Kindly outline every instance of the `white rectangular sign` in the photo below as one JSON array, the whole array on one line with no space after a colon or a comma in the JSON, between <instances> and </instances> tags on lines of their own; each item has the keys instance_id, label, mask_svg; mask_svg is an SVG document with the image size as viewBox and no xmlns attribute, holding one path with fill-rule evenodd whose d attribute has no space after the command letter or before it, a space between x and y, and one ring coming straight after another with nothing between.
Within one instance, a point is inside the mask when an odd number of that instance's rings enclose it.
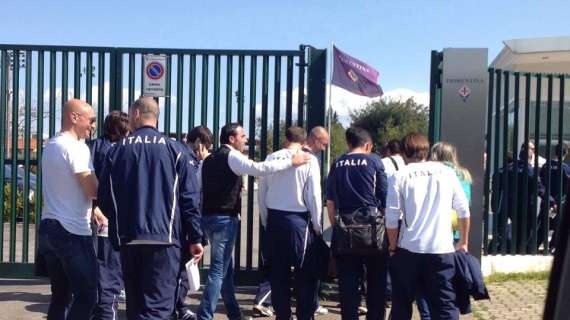
<instances>
[{"instance_id":1,"label":"white rectangular sign","mask_svg":"<svg viewBox=\"0 0 570 320\"><path fill-rule=\"evenodd\" d=\"M143 85L142 96L163 97L166 95L166 76L167 72L166 67L166 59L167 59L165 55L154 55L148 54L143 56L143 62L144 68Z\"/></svg>"}]
</instances>

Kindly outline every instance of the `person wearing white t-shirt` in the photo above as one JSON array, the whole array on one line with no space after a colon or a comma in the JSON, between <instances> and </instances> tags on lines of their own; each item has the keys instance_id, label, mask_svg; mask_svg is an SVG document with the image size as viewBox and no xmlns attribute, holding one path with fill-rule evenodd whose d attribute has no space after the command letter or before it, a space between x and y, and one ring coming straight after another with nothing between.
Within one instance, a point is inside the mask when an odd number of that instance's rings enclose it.
<instances>
[{"instance_id":1,"label":"person wearing white t-shirt","mask_svg":"<svg viewBox=\"0 0 570 320\"><path fill-rule=\"evenodd\" d=\"M392 319L411 319L413 302L419 285L427 297L431 316L437 319L459 319L459 312L455 304L455 294L452 282L455 272L453 253L458 250L467 252L470 219L469 204L454 170L438 162L426 162L429 146L427 138L421 134L413 133L404 137L402 145L405 159L408 165L394 174L389 184L386 208L386 225L389 241L389 249L391 257L390 268L393 283L392 302ZM452 208L458 212L458 221L461 237L454 249L451 231L452 222ZM402 227L398 229L398 221L401 217Z\"/></svg>"},{"instance_id":2,"label":"person wearing white t-shirt","mask_svg":"<svg viewBox=\"0 0 570 320\"><path fill-rule=\"evenodd\" d=\"M381 159L385 169L385 172L388 178L405 166L406 164L401 154L401 150L400 141L394 139L389 141L386 145L385 149L385 156Z\"/></svg>"},{"instance_id":3,"label":"person wearing white t-shirt","mask_svg":"<svg viewBox=\"0 0 570 320\"><path fill-rule=\"evenodd\" d=\"M291 318L290 271L292 266L295 272L296 314L298 319L312 319L317 308L318 290L318 278L314 271L313 260L314 250L307 249L313 245L315 236L322 234L321 218L322 214L322 200L320 180L320 170L317 157L311 156L308 164L294 168L290 168L261 178L259 183L258 198L260 219L265 231L265 253L269 261L269 279L271 288L272 302L277 319L287 319ZM302 144L306 138L306 130L300 127L293 126L286 130L286 147L269 155L267 161L279 160L283 161L291 159L294 155L302 153Z\"/></svg>"},{"instance_id":4,"label":"person wearing white t-shirt","mask_svg":"<svg viewBox=\"0 0 570 320\"><path fill-rule=\"evenodd\" d=\"M98 279L97 264L90 222L92 217L92 200L96 198L98 184L94 172L90 151L84 141L95 128L96 116L91 106L83 101L73 99L66 102L63 107L61 131L54 136L45 145L42 160L42 185L44 205L42 211L42 218L39 229L39 253L44 257L50 279L52 296L48 312L48 319L89 319L97 299L97 285ZM94 221L99 225L107 224L106 218L98 211L93 214Z\"/></svg>"}]
</instances>

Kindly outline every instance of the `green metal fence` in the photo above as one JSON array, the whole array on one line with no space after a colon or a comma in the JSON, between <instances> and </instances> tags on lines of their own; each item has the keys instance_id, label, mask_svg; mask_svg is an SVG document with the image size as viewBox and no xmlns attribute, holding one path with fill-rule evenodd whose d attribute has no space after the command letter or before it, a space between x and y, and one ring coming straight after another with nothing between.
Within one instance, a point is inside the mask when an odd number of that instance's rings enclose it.
<instances>
[{"instance_id":1,"label":"green metal fence","mask_svg":"<svg viewBox=\"0 0 570 320\"><path fill-rule=\"evenodd\" d=\"M484 254L548 254L556 226L557 214L565 203L563 196L562 148L556 148L557 145L570 142L570 104L566 101L569 88L568 75L514 72L490 68L489 75L486 146L484 210ZM550 170L557 165L558 171Z\"/></svg>"},{"instance_id":2,"label":"green metal fence","mask_svg":"<svg viewBox=\"0 0 570 320\"><path fill-rule=\"evenodd\" d=\"M143 54L162 54L167 56L166 97L158 99L162 111L158 129L178 139L196 125L207 125L213 131L217 148L219 130L226 122L239 121L249 133L249 157L261 160L271 151L279 148L280 128L298 124L310 128L316 125L324 125L326 61L326 51L302 45L296 50L213 50L16 45L0 45L0 176L5 192L0 192L0 211L4 215L0 221L0 276L28 276L32 274L36 244L37 222L41 217L41 159L43 143L60 129L61 105L71 97L83 99L93 105L98 117L97 130L99 134L105 115L111 110L125 110L142 92ZM239 282L251 278L259 260L256 204L254 200L255 179L249 177L242 212L242 225L237 239L235 256Z\"/></svg>"}]
</instances>

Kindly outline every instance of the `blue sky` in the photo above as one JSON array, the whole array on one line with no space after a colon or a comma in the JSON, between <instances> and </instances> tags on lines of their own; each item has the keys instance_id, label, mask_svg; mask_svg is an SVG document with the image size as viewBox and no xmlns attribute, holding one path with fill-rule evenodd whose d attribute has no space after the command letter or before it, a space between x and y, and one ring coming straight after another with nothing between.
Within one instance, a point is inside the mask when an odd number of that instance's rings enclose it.
<instances>
[{"instance_id":1,"label":"blue sky","mask_svg":"<svg viewBox=\"0 0 570 320\"><path fill-rule=\"evenodd\" d=\"M426 94L429 83L429 56L432 49L440 50L446 47L489 47L489 60L493 59L503 46L502 41L506 39L566 35L570 32L570 1L347 1L264 1L258 0L244 1L141 1L74 1L5 1L2 5L3 14L0 31L0 43L191 48L242 49L295 49L302 43L328 49L332 41L344 51L379 69L381 83L385 91L403 88Z\"/></svg>"}]
</instances>

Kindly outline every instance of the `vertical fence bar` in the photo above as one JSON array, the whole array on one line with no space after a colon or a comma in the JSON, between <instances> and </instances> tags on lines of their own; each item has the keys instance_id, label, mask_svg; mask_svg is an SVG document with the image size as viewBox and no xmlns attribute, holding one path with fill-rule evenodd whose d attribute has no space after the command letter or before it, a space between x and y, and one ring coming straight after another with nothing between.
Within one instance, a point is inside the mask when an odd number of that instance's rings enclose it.
<instances>
[{"instance_id":1,"label":"vertical fence bar","mask_svg":"<svg viewBox=\"0 0 570 320\"><path fill-rule=\"evenodd\" d=\"M298 82L299 86L298 97L298 116L297 125L304 128L304 115L305 93L304 91L305 87L305 69L306 65L305 56L305 46L301 44L300 48L299 63L299 78Z\"/></svg>"},{"instance_id":2,"label":"vertical fence bar","mask_svg":"<svg viewBox=\"0 0 570 320\"><path fill-rule=\"evenodd\" d=\"M561 215L562 213L562 196L564 191L562 186L564 185L563 180L562 170L563 156L564 128L564 122L565 80L565 75L559 75L559 85L560 89L559 96L559 104L558 127L558 143L559 147L557 148L558 166L557 174L558 182L556 187L558 192L557 193L556 202L558 210L558 214ZM570 199L566 199L566 206L569 203ZM555 232L559 232L556 229ZM558 239L553 239L556 241Z\"/></svg>"},{"instance_id":3,"label":"vertical fence bar","mask_svg":"<svg viewBox=\"0 0 570 320\"><path fill-rule=\"evenodd\" d=\"M11 204L10 233L9 256L9 262L15 262L16 246L16 229L17 207L17 178L18 142L18 133L19 97L19 51L14 49L13 54L14 59L12 73L12 103L11 142L10 154L11 160Z\"/></svg>"},{"instance_id":4,"label":"vertical fence bar","mask_svg":"<svg viewBox=\"0 0 570 320\"><path fill-rule=\"evenodd\" d=\"M195 121L196 103L195 105L196 97L196 56L191 54L189 64L190 62L189 78L190 76L189 83L189 111L188 126L189 132L195 125Z\"/></svg>"},{"instance_id":5,"label":"vertical fence bar","mask_svg":"<svg viewBox=\"0 0 570 320\"><path fill-rule=\"evenodd\" d=\"M274 103L273 114L273 144L272 148L273 152L279 150L280 146L280 109L281 87L281 56L276 56L275 59L274 82Z\"/></svg>"},{"instance_id":6,"label":"vertical fence bar","mask_svg":"<svg viewBox=\"0 0 570 320\"><path fill-rule=\"evenodd\" d=\"M503 136L502 143L503 154L502 152L503 160L503 168L505 168L502 183L502 189L504 195L509 195L510 190L509 181L509 177L511 174L508 164L508 143L509 145L508 132L509 94L509 84L510 76L508 71L504 71L504 84L503 88L504 92L503 109ZM509 206L508 196L502 203L502 212L504 213L501 218L501 224L503 228L503 235L501 243L501 252L503 255L507 254L507 226L509 215L513 208ZM515 175L516 172L512 171Z\"/></svg>"},{"instance_id":7,"label":"vertical fence bar","mask_svg":"<svg viewBox=\"0 0 570 320\"><path fill-rule=\"evenodd\" d=\"M87 52L86 55L86 100L91 106L92 104L92 95L93 87L92 89L93 71L93 52Z\"/></svg>"},{"instance_id":8,"label":"vertical fence bar","mask_svg":"<svg viewBox=\"0 0 570 320\"><path fill-rule=\"evenodd\" d=\"M128 55L129 59L128 70L129 73L128 78L128 106L132 105L134 101L135 92L135 54L131 53L129 54Z\"/></svg>"},{"instance_id":9,"label":"vertical fence bar","mask_svg":"<svg viewBox=\"0 0 570 320\"><path fill-rule=\"evenodd\" d=\"M217 148L219 144L219 138L220 104L220 79L221 59L220 55L215 55L214 60L214 86L213 109L214 107L213 114L213 127L214 143L214 147Z\"/></svg>"},{"instance_id":10,"label":"vertical fence bar","mask_svg":"<svg viewBox=\"0 0 570 320\"><path fill-rule=\"evenodd\" d=\"M501 90L502 79L501 74L502 74L500 69L496 69L495 72L496 85L495 92L495 105L494 112L495 118L494 143L493 164L494 180L498 177L499 170L500 140L501 135L500 134ZM493 216L493 243L492 254L496 254L500 246L500 242L504 236L504 230L500 225L501 215L506 214L505 212L501 212L501 208L499 208L500 202L499 200L502 195L502 191L494 197L493 206L495 208ZM500 182L494 181L493 183L498 186Z\"/></svg>"},{"instance_id":11,"label":"vertical fence bar","mask_svg":"<svg viewBox=\"0 0 570 320\"><path fill-rule=\"evenodd\" d=\"M32 116L31 111L31 99L32 65L32 51L26 51L25 88L24 134L24 181L22 199L23 197L23 222L22 229L23 227L22 238L22 263L28 263L29 243L28 245L29 237L29 226L30 204L29 196L30 190L30 146L31 124L31 120Z\"/></svg>"},{"instance_id":12,"label":"vertical fence bar","mask_svg":"<svg viewBox=\"0 0 570 320\"><path fill-rule=\"evenodd\" d=\"M541 226L543 238L538 240L543 242L544 249L542 254L549 255L549 212L551 205L550 199L551 191L551 158L552 122L553 94L553 75L549 74L547 78L547 110L546 131L546 165L545 178L545 186L546 190L541 207L542 207L541 219L542 224ZM537 139L537 146L539 143ZM538 174L541 170L539 168Z\"/></svg>"},{"instance_id":13,"label":"vertical fence bar","mask_svg":"<svg viewBox=\"0 0 570 320\"><path fill-rule=\"evenodd\" d=\"M236 94L237 110L237 120L243 127L244 123L244 89L245 67L245 57L242 55L238 55L238 85ZM241 231L242 223L240 218L237 229L238 230L235 242L234 255L236 270L239 270L241 267Z\"/></svg>"},{"instance_id":14,"label":"vertical fence bar","mask_svg":"<svg viewBox=\"0 0 570 320\"><path fill-rule=\"evenodd\" d=\"M269 56L265 55L262 60L262 97L261 120L260 151L260 160L264 160L267 154L268 118L268 94L269 72Z\"/></svg>"},{"instance_id":15,"label":"vertical fence bar","mask_svg":"<svg viewBox=\"0 0 570 320\"><path fill-rule=\"evenodd\" d=\"M41 163L43 147L43 130L44 114L43 110L44 98L44 51L38 51L38 73L37 96L37 112L36 141L37 145L36 152L36 158L37 162L36 167L36 176L35 199L35 243L34 252L37 252L38 244L38 237L39 225L41 220L42 200L42 191L41 187L42 183L42 165ZM0 123L2 123L1 119Z\"/></svg>"},{"instance_id":16,"label":"vertical fence bar","mask_svg":"<svg viewBox=\"0 0 570 320\"><path fill-rule=\"evenodd\" d=\"M489 222L490 200L490 194L491 190L490 186L491 174L491 162L492 140L492 123L493 109L494 69L489 69L488 71L489 75L487 116L486 135L486 153L485 166L484 199L484 211L483 220L484 226L483 230L484 234L483 239L483 249L485 255L489 254Z\"/></svg>"},{"instance_id":17,"label":"vertical fence bar","mask_svg":"<svg viewBox=\"0 0 570 320\"><path fill-rule=\"evenodd\" d=\"M60 115L62 111L64 103L68 100L69 86L68 82L69 70L68 71L69 63L69 52L67 51L62 51L62 74L61 78L62 84L61 92L62 108L60 111Z\"/></svg>"},{"instance_id":18,"label":"vertical fence bar","mask_svg":"<svg viewBox=\"0 0 570 320\"><path fill-rule=\"evenodd\" d=\"M528 146L529 144L530 122L530 110L531 88L531 77L530 73L525 73L525 103L524 118L525 116L524 125L524 136L523 141L524 148L520 151L525 150L522 157L519 161L524 161L523 170L523 177L527 178L529 174ZM530 202L527 200L526 201L522 208L521 221L521 246L522 244L521 253L528 253L528 222L528 207L526 204ZM527 199L528 199L529 187L528 183L524 183L522 186L522 199Z\"/></svg>"},{"instance_id":19,"label":"vertical fence bar","mask_svg":"<svg viewBox=\"0 0 570 320\"><path fill-rule=\"evenodd\" d=\"M519 219L520 215L518 201L518 171L519 173L518 167L519 165L517 160L518 156L518 140L519 118L519 113L520 101L519 97L520 93L520 75L517 71L514 75L514 117L513 129L512 146L513 168L512 182L513 190L511 190L513 196L511 204L513 214L512 215L512 235L513 249L514 253L519 253L522 249L517 249L519 243L518 239L520 227Z\"/></svg>"},{"instance_id":20,"label":"vertical fence bar","mask_svg":"<svg viewBox=\"0 0 570 320\"><path fill-rule=\"evenodd\" d=\"M238 122L243 125L244 121L244 92L245 64L245 56L241 55L240 54L238 62L238 92L237 96L238 112Z\"/></svg>"},{"instance_id":21,"label":"vertical fence bar","mask_svg":"<svg viewBox=\"0 0 570 320\"><path fill-rule=\"evenodd\" d=\"M209 55L202 55L202 77L201 90L201 124L207 127L208 105L208 71Z\"/></svg>"},{"instance_id":22,"label":"vertical fence bar","mask_svg":"<svg viewBox=\"0 0 570 320\"><path fill-rule=\"evenodd\" d=\"M233 78L232 80L233 72L233 55L227 55L226 60L226 105L225 116L226 114L225 124L230 123L232 118L232 84Z\"/></svg>"},{"instance_id":23,"label":"vertical fence bar","mask_svg":"<svg viewBox=\"0 0 570 320\"><path fill-rule=\"evenodd\" d=\"M49 91L50 92L49 99L49 137L51 138L55 133L55 110L56 88L56 55L57 55L56 51L50 51L50 64Z\"/></svg>"},{"instance_id":24,"label":"vertical fence bar","mask_svg":"<svg viewBox=\"0 0 570 320\"><path fill-rule=\"evenodd\" d=\"M531 210L531 228L532 232L530 254L536 254L538 249L537 210L538 191L539 181L539 166L538 162L540 145L539 146L540 138L540 117L541 99L542 79L542 75L538 73L536 80L536 95L535 126L535 139L534 164L532 188L531 201L532 205Z\"/></svg>"},{"instance_id":25,"label":"vertical fence bar","mask_svg":"<svg viewBox=\"0 0 570 320\"><path fill-rule=\"evenodd\" d=\"M97 119L98 117L97 126L97 133L100 137L102 134L102 128L104 115L105 103L104 99L105 83L105 52L99 52L98 55L98 86L97 109Z\"/></svg>"},{"instance_id":26,"label":"vertical fence bar","mask_svg":"<svg viewBox=\"0 0 570 320\"><path fill-rule=\"evenodd\" d=\"M79 51L75 51L74 54L74 98L79 99L80 99L81 89L81 81L80 83L81 75L81 52Z\"/></svg>"},{"instance_id":27,"label":"vertical fence bar","mask_svg":"<svg viewBox=\"0 0 570 320\"><path fill-rule=\"evenodd\" d=\"M165 93L166 95L164 101L164 111L165 109L164 118L164 132L168 137L171 133L170 129L171 111L171 95L172 89L171 91L172 60L172 56L167 54L166 63L166 88Z\"/></svg>"},{"instance_id":28,"label":"vertical fence bar","mask_svg":"<svg viewBox=\"0 0 570 320\"><path fill-rule=\"evenodd\" d=\"M257 64L257 56L253 55L251 56L250 73L250 83L249 128L249 141L248 151L250 159L255 159L255 154L256 137L255 135L256 121L255 117L256 97L256 86ZM253 219L254 183L254 177L248 175L247 215L247 241L246 264L246 270L252 270L253 242Z\"/></svg>"},{"instance_id":29,"label":"vertical fence bar","mask_svg":"<svg viewBox=\"0 0 570 320\"><path fill-rule=\"evenodd\" d=\"M183 101L184 95L183 97L184 65L184 54L178 54L177 59L178 57L177 68L177 101L176 106L177 104L176 115L176 136L177 140L181 141L182 131L183 105ZM191 128L189 128L188 131L189 132Z\"/></svg>"},{"instance_id":30,"label":"vertical fence bar","mask_svg":"<svg viewBox=\"0 0 570 320\"><path fill-rule=\"evenodd\" d=\"M285 123L286 129L292 125L292 106L293 84L293 56L288 56L287 59L286 83L286 118Z\"/></svg>"},{"instance_id":31,"label":"vertical fence bar","mask_svg":"<svg viewBox=\"0 0 570 320\"><path fill-rule=\"evenodd\" d=\"M0 181L4 181L5 177L5 157L6 135L7 113L6 115L7 107L7 87L8 67L10 63L10 59L7 50L1 50L1 71L0 88L0 126L1 124L0 133ZM0 262L3 262L4 232L4 222L3 215L5 208L4 206L5 202L4 183L0 193L0 213L2 213L2 219L0 219Z\"/></svg>"}]
</instances>

